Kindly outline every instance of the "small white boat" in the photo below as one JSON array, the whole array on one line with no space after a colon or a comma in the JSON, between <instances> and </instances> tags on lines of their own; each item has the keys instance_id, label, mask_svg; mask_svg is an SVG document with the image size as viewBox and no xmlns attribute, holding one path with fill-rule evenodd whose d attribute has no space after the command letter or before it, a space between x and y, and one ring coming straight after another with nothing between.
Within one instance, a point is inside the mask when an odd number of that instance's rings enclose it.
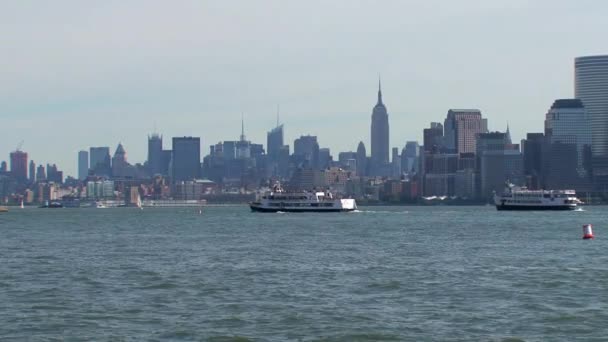
<instances>
[{"instance_id":1,"label":"small white boat","mask_svg":"<svg viewBox=\"0 0 608 342\"><path fill-rule=\"evenodd\" d=\"M104 209L108 207L102 202L101 201L97 201L96 203L95 201L95 208L102 209Z\"/></svg>"}]
</instances>

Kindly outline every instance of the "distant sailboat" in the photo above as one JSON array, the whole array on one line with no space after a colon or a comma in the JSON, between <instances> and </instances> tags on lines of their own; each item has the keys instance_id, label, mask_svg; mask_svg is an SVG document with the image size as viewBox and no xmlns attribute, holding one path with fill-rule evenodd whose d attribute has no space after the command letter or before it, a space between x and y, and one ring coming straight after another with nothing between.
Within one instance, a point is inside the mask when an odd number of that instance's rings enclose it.
<instances>
[{"instance_id":1,"label":"distant sailboat","mask_svg":"<svg viewBox=\"0 0 608 342\"><path fill-rule=\"evenodd\" d=\"M138 194L136 206L141 210L143 210L143 206L142 201L140 196Z\"/></svg>"},{"instance_id":2,"label":"distant sailboat","mask_svg":"<svg viewBox=\"0 0 608 342\"><path fill-rule=\"evenodd\" d=\"M21 200L20 207L22 209L24 209L24 204L23 200Z\"/></svg>"}]
</instances>

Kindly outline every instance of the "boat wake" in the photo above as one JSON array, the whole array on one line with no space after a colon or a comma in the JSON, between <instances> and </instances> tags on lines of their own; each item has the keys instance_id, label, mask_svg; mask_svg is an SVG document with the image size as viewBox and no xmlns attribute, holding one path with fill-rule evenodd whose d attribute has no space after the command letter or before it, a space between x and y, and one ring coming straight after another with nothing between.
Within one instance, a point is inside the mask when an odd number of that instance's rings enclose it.
<instances>
[{"instance_id":1,"label":"boat wake","mask_svg":"<svg viewBox=\"0 0 608 342\"><path fill-rule=\"evenodd\" d=\"M572 211L579 212L585 212L586 210L582 208L578 208Z\"/></svg>"}]
</instances>

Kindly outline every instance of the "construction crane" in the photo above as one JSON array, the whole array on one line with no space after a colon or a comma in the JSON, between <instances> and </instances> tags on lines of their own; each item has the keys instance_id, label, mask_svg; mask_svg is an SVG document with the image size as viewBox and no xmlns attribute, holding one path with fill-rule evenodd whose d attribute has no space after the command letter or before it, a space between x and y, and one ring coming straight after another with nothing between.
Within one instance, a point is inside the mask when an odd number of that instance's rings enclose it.
<instances>
[{"instance_id":1,"label":"construction crane","mask_svg":"<svg viewBox=\"0 0 608 342\"><path fill-rule=\"evenodd\" d=\"M24 140L21 140L19 144L17 146L15 150L16 151L21 151L21 149L24 143Z\"/></svg>"}]
</instances>

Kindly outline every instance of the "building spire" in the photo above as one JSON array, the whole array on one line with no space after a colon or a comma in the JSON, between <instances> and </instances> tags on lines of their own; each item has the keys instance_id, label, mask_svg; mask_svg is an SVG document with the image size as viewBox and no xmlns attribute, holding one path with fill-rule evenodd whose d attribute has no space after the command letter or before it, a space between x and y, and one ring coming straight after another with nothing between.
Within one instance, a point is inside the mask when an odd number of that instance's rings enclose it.
<instances>
[{"instance_id":1,"label":"building spire","mask_svg":"<svg viewBox=\"0 0 608 342\"><path fill-rule=\"evenodd\" d=\"M507 144L512 144L512 141L510 133L509 125L508 121L507 121L506 136Z\"/></svg>"},{"instance_id":2,"label":"building spire","mask_svg":"<svg viewBox=\"0 0 608 342\"><path fill-rule=\"evenodd\" d=\"M382 100L381 83L381 78L379 73L378 82L378 104L382 104Z\"/></svg>"},{"instance_id":3,"label":"building spire","mask_svg":"<svg viewBox=\"0 0 608 342\"><path fill-rule=\"evenodd\" d=\"M246 139L244 131L244 114L242 113L241 117L241 121L242 127L240 139L241 141L245 141Z\"/></svg>"},{"instance_id":4,"label":"building spire","mask_svg":"<svg viewBox=\"0 0 608 342\"><path fill-rule=\"evenodd\" d=\"M276 122L276 127L279 127L279 121L280 123L279 118L280 106L281 105L277 104Z\"/></svg>"}]
</instances>

